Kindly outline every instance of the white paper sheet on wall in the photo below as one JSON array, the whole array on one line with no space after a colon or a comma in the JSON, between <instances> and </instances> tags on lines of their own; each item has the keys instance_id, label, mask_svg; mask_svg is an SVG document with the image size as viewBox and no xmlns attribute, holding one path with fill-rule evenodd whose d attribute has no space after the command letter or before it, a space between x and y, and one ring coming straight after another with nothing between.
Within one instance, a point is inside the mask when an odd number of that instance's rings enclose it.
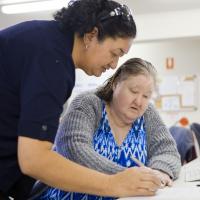
<instances>
[{"instance_id":1,"label":"white paper sheet on wall","mask_svg":"<svg viewBox=\"0 0 200 200\"><path fill-rule=\"evenodd\" d=\"M162 107L163 111L176 111L180 110L180 96L176 95L172 96L163 96L162 99Z\"/></svg>"},{"instance_id":2,"label":"white paper sheet on wall","mask_svg":"<svg viewBox=\"0 0 200 200\"><path fill-rule=\"evenodd\" d=\"M177 94L177 85L179 85L179 80L177 76L165 76L167 77L162 77L159 85L159 94L162 95L166 95Z\"/></svg>"},{"instance_id":3,"label":"white paper sheet on wall","mask_svg":"<svg viewBox=\"0 0 200 200\"><path fill-rule=\"evenodd\" d=\"M190 106L194 106L195 104L195 82L193 81L182 81L180 85L179 84L178 93L180 93L182 96L182 106L185 107ZM197 96L197 92L196 90L196 94Z\"/></svg>"},{"instance_id":4,"label":"white paper sheet on wall","mask_svg":"<svg viewBox=\"0 0 200 200\"><path fill-rule=\"evenodd\" d=\"M195 75L189 76L176 76L172 75L174 76L168 76L162 77L160 78L159 89L159 94L161 98L161 109L164 111L176 111L186 109L196 109L197 107L199 93L198 88L198 79Z\"/></svg>"}]
</instances>

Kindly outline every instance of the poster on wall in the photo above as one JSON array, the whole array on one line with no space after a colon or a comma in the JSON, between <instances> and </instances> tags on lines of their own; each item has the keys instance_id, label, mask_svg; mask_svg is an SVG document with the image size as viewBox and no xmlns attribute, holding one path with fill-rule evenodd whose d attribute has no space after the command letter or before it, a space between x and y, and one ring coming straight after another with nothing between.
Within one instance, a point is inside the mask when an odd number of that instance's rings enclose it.
<instances>
[{"instance_id":1,"label":"poster on wall","mask_svg":"<svg viewBox=\"0 0 200 200\"><path fill-rule=\"evenodd\" d=\"M161 77L160 79L158 91L159 94L157 99L155 100L155 104L157 108L163 111L178 111L182 110L186 111L195 110L197 109L199 95L198 92L198 78L194 75L190 75L192 76L169 76Z\"/></svg>"},{"instance_id":2,"label":"poster on wall","mask_svg":"<svg viewBox=\"0 0 200 200\"><path fill-rule=\"evenodd\" d=\"M181 96L179 95L163 95L162 98L162 110L165 111L179 111L181 107Z\"/></svg>"}]
</instances>

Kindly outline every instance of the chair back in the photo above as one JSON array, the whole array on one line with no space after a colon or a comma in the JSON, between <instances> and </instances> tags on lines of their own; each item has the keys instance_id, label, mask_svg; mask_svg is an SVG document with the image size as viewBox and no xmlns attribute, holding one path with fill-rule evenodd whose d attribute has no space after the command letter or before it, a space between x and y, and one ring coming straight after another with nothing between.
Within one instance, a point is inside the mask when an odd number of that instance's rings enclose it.
<instances>
[{"instance_id":1,"label":"chair back","mask_svg":"<svg viewBox=\"0 0 200 200\"><path fill-rule=\"evenodd\" d=\"M190 126L190 128L194 133L199 146L200 148L200 124L198 123L192 123Z\"/></svg>"},{"instance_id":2,"label":"chair back","mask_svg":"<svg viewBox=\"0 0 200 200\"><path fill-rule=\"evenodd\" d=\"M191 130L187 128L177 126L173 126L169 128L169 130L171 134L176 142L177 148L181 158L181 161L182 165L196 158L196 155L194 146L194 142L193 135Z\"/></svg>"}]
</instances>

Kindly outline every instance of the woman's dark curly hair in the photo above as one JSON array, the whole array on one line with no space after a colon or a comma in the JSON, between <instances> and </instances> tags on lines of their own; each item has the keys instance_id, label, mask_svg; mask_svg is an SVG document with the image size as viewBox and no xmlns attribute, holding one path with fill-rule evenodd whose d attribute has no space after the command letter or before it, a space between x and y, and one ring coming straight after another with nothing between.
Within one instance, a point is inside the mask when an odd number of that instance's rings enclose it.
<instances>
[{"instance_id":1,"label":"woman's dark curly hair","mask_svg":"<svg viewBox=\"0 0 200 200\"><path fill-rule=\"evenodd\" d=\"M114 1L110 0L77 0L69 2L68 8L63 8L54 15L55 20L59 22L61 26L63 31L66 32L70 30L79 35L79 37L83 37L85 33L91 32L96 26L98 29L98 41L104 40L106 37L110 37L114 38L118 37L123 38L132 37L130 38L135 38L136 34L136 25L133 19L132 15L127 15L127 7L120 4ZM111 15L111 12L115 10L119 13L122 13L114 16Z\"/></svg>"}]
</instances>

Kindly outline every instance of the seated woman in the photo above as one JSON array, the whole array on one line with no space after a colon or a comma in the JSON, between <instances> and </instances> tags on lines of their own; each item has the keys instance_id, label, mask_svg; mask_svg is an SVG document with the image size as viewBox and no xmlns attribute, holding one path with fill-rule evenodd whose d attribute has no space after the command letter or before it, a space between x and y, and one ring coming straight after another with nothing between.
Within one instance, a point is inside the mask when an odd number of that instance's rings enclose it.
<instances>
[{"instance_id":1,"label":"seated woman","mask_svg":"<svg viewBox=\"0 0 200 200\"><path fill-rule=\"evenodd\" d=\"M148 179L147 172L159 176L164 186L172 184L172 180L177 179L180 169L180 157L177 151L175 143L172 137L153 106L149 101L154 90L156 82L156 73L154 68L150 63L139 58L132 58L121 65L112 77L108 79L106 83L96 91L84 93L78 96L73 100L61 122L55 142L56 151L68 158L78 163L93 169L106 173L113 174L123 170L128 167L136 166L133 176L135 180L135 193L137 196L137 190L145 188ZM85 194L65 192L60 190L49 187L40 197L40 199L71 199L76 200L89 199L115 199L108 197L99 197ZM133 161L132 157L136 158L147 167L137 167L137 164Z\"/></svg>"}]
</instances>

